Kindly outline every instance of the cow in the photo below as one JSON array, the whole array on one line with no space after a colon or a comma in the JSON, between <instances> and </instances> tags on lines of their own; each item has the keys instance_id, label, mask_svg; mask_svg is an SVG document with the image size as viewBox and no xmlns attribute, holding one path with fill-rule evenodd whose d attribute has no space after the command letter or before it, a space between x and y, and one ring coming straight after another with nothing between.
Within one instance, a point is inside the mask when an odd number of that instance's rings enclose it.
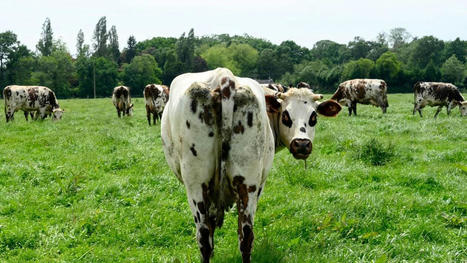
<instances>
[{"instance_id":1,"label":"cow","mask_svg":"<svg viewBox=\"0 0 467 263\"><path fill-rule=\"evenodd\" d=\"M336 101L329 101L319 104L315 101L323 97L304 89L294 89L282 94L262 87L255 80L234 76L229 69L219 68L208 72L182 74L174 79L170 86L170 98L164 110L161 122L161 138L166 159L171 169L186 189L188 201L196 226L196 235L202 262L209 262L214 248L213 236L216 228L222 226L224 214L235 202L238 213L238 240L243 262L250 262L251 251L254 238L253 225L257 204L273 161L274 153L283 146L287 146L296 159L306 159L311 152L314 129L317 119L317 112L329 116L335 116L341 108ZM269 90L270 94L265 94L265 90Z\"/></svg>"},{"instance_id":2,"label":"cow","mask_svg":"<svg viewBox=\"0 0 467 263\"><path fill-rule=\"evenodd\" d=\"M166 103L167 103L169 96L169 89L166 85L147 84L143 92L143 95L145 99L146 107L147 118L149 126L151 125L151 114L153 114L153 124L155 125L157 119L161 120L162 113Z\"/></svg>"},{"instance_id":3,"label":"cow","mask_svg":"<svg viewBox=\"0 0 467 263\"><path fill-rule=\"evenodd\" d=\"M449 116L452 109L459 105L461 114L463 116L467 116L467 100L466 102L456 86L450 83L434 82L417 82L414 86L414 103L413 116L417 110L422 118L422 113L421 109L427 105L432 106L438 106L437 110L434 116L436 118L444 105L447 109L447 113Z\"/></svg>"},{"instance_id":4,"label":"cow","mask_svg":"<svg viewBox=\"0 0 467 263\"><path fill-rule=\"evenodd\" d=\"M270 89L276 92L282 92L286 91L286 87L280 84L272 83L268 84L260 84L260 85L263 89L266 88Z\"/></svg>"},{"instance_id":5,"label":"cow","mask_svg":"<svg viewBox=\"0 0 467 263\"><path fill-rule=\"evenodd\" d=\"M130 90L128 87L124 86L118 86L113 89L112 98L112 102L116 108L119 119L121 117L121 113L123 113L123 116L128 115L128 116L132 116L133 112L133 105L131 102Z\"/></svg>"},{"instance_id":6,"label":"cow","mask_svg":"<svg viewBox=\"0 0 467 263\"><path fill-rule=\"evenodd\" d=\"M351 116L353 111L354 115L357 115L356 107L357 103L366 104L371 104L378 107L382 109L383 115L386 111L388 106L387 95L387 85L384 80L376 79L355 79L351 80L348 80L339 84L338 88L331 98L332 99L337 101L343 105L348 107L349 112L349 116Z\"/></svg>"},{"instance_id":7,"label":"cow","mask_svg":"<svg viewBox=\"0 0 467 263\"><path fill-rule=\"evenodd\" d=\"M49 88L42 86L26 86L12 85L4 88L3 93L5 104L4 106L5 110L6 122L14 119L14 113L19 110L22 110L27 121L29 113L33 119L37 119L40 114L41 119L45 119L49 115L51 115L53 120L60 120L64 111L60 107L54 92ZM36 112L35 118L34 116L34 112Z\"/></svg>"},{"instance_id":8,"label":"cow","mask_svg":"<svg viewBox=\"0 0 467 263\"><path fill-rule=\"evenodd\" d=\"M312 91L313 93L313 89L312 88L308 83L304 82L300 82L297 84L297 88L306 88Z\"/></svg>"}]
</instances>

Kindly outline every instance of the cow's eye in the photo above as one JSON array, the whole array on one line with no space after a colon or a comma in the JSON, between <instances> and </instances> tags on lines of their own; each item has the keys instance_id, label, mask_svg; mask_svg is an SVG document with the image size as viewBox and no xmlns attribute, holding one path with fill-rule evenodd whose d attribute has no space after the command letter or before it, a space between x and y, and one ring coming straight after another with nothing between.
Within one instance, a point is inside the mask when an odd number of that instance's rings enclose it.
<instances>
[{"instance_id":1,"label":"cow's eye","mask_svg":"<svg viewBox=\"0 0 467 263\"><path fill-rule=\"evenodd\" d=\"M286 126L290 128L292 126L292 122L293 123L287 110L282 113L282 123Z\"/></svg>"},{"instance_id":2,"label":"cow's eye","mask_svg":"<svg viewBox=\"0 0 467 263\"><path fill-rule=\"evenodd\" d=\"M317 115L315 111L313 111L309 119L309 123L308 121L309 126L315 126L317 122Z\"/></svg>"}]
</instances>

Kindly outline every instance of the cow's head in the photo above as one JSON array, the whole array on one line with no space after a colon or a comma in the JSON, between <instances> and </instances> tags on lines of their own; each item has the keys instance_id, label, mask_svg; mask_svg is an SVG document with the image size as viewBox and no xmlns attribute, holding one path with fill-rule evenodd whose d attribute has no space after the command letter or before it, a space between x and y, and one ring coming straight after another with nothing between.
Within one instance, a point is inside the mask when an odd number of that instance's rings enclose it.
<instances>
[{"instance_id":1,"label":"cow's head","mask_svg":"<svg viewBox=\"0 0 467 263\"><path fill-rule=\"evenodd\" d=\"M305 159L311 154L313 141L315 133L315 125L317 124L318 114L329 117L336 116L342 108L335 100L329 100L319 103L318 100L323 99L322 95L313 93L307 89L301 89L291 88L287 93L278 93L274 96L266 95L266 101L269 114L273 114L277 116L276 122L278 127L275 127L278 136L281 143L285 145L296 159Z\"/></svg>"},{"instance_id":2,"label":"cow's head","mask_svg":"<svg viewBox=\"0 0 467 263\"><path fill-rule=\"evenodd\" d=\"M128 116L132 116L133 114L133 105L131 102L130 105L127 107L126 112L126 113Z\"/></svg>"},{"instance_id":3,"label":"cow's head","mask_svg":"<svg viewBox=\"0 0 467 263\"><path fill-rule=\"evenodd\" d=\"M467 100L463 101L462 101L459 106L460 112L462 117L463 116L467 116Z\"/></svg>"},{"instance_id":4,"label":"cow's head","mask_svg":"<svg viewBox=\"0 0 467 263\"><path fill-rule=\"evenodd\" d=\"M52 110L52 118L54 121L57 120L61 120L64 110L60 108L56 108Z\"/></svg>"}]
</instances>

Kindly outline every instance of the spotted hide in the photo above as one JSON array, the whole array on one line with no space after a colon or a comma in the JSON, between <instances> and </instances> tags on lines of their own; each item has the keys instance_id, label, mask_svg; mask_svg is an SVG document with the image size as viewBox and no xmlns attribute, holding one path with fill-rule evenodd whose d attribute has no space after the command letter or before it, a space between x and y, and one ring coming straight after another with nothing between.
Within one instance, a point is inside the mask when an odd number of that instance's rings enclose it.
<instances>
[{"instance_id":1,"label":"spotted hide","mask_svg":"<svg viewBox=\"0 0 467 263\"><path fill-rule=\"evenodd\" d=\"M130 90L128 87L124 86L118 86L114 88L112 95L112 101L114 105L116 108L119 119L120 117L123 112L123 116L128 115L128 116L132 116L133 110L133 105L131 102Z\"/></svg>"},{"instance_id":2,"label":"spotted hide","mask_svg":"<svg viewBox=\"0 0 467 263\"><path fill-rule=\"evenodd\" d=\"M349 116L351 116L353 111L354 115L357 115L356 108L357 103L364 104L370 104L381 108L383 113L385 113L388 106L387 95L387 85L384 80L374 79L353 79L340 83L337 90L334 94L331 99L335 100L344 105L348 107L349 111Z\"/></svg>"},{"instance_id":3,"label":"spotted hide","mask_svg":"<svg viewBox=\"0 0 467 263\"><path fill-rule=\"evenodd\" d=\"M252 79L236 77L227 68L218 69L201 73L190 73L181 75L174 79L170 88L170 99L165 107L161 122L161 134L166 160L178 179L185 185L188 199L197 230L197 239L203 262L209 262L213 252L214 245L213 238L216 227L222 226L225 211L235 203L238 211L238 239L243 262L249 262L254 238L253 226L257 203L264 186L276 150L280 149L279 141L283 144L298 144L294 149L294 157L302 159L306 158L311 151L311 138L307 145L306 140L312 132L317 121L316 111L329 115L335 115L340 109L338 102L330 101L319 104L315 101L321 97L306 89L300 90L294 89L286 93L277 92L262 86Z\"/></svg>"},{"instance_id":4,"label":"spotted hide","mask_svg":"<svg viewBox=\"0 0 467 263\"><path fill-rule=\"evenodd\" d=\"M6 122L14 119L14 113L19 110L25 111L23 112L27 121L29 113L33 117L33 113L36 112L35 120L40 115L41 119L45 119L48 115L52 115L53 120L60 120L64 111L60 107L53 91L47 87L39 86L24 86L12 85L4 88L3 93L5 103L5 110Z\"/></svg>"},{"instance_id":5,"label":"spotted hide","mask_svg":"<svg viewBox=\"0 0 467 263\"><path fill-rule=\"evenodd\" d=\"M276 92L284 92L286 89L286 87L280 84L272 83L268 84L260 84L261 88L265 89L266 88L270 89Z\"/></svg>"},{"instance_id":6,"label":"spotted hide","mask_svg":"<svg viewBox=\"0 0 467 263\"><path fill-rule=\"evenodd\" d=\"M169 98L169 89L166 85L149 84L145 86L143 94L145 99L146 109L148 124L151 125L151 113L153 116L153 124L155 125L157 119L161 120L162 113L165 106Z\"/></svg>"},{"instance_id":7,"label":"spotted hide","mask_svg":"<svg viewBox=\"0 0 467 263\"><path fill-rule=\"evenodd\" d=\"M449 115L452 109L459 105L462 117L467 115L467 103L459 91L456 86L450 83L434 82L417 82L414 86L414 104L413 115L417 110L422 118L422 110L426 105L433 106L438 106L437 110L434 116L436 118L444 105L447 109L447 114Z\"/></svg>"},{"instance_id":8,"label":"spotted hide","mask_svg":"<svg viewBox=\"0 0 467 263\"><path fill-rule=\"evenodd\" d=\"M161 135L167 162L180 181L185 185L188 199L197 230L197 239L203 262L209 262L213 252L214 244L213 237L216 227L222 226L225 211L236 202L238 213L238 230L239 246L244 262L249 262L254 235L253 225L257 202L273 160L274 152L274 138L269 125L263 91L256 81L246 78L235 77L228 69L220 68L215 70L199 73L189 73L181 75L174 79L170 87L170 99L165 107L161 122Z\"/></svg>"}]
</instances>

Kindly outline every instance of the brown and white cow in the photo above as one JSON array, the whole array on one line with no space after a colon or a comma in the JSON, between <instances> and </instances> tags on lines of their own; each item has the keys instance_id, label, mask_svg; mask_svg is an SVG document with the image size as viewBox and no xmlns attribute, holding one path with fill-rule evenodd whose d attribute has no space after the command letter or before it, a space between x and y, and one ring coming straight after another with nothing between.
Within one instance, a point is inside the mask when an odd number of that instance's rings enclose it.
<instances>
[{"instance_id":1,"label":"brown and white cow","mask_svg":"<svg viewBox=\"0 0 467 263\"><path fill-rule=\"evenodd\" d=\"M64 111L60 108L54 92L49 88L41 86L26 86L13 85L5 87L3 94L5 102L5 108L6 122L14 119L14 113L19 110L25 111L23 112L27 121L30 113L32 118L35 111L36 113L35 120L40 115L41 119L45 119L48 115L52 115L53 120L60 120Z\"/></svg>"},{"instance_id":2,"label":"brown and white cow","mask_svg":"<svg viewBox=\"0 0 467 263\"><path fill-rule=\"evenodd\" d=\"M344 105L348 107L349 111L349 116L351 116L353 111L354 115L357 115L356 108L357 103L366 104L370 104L381 108L383 113L385 113L388 106L387 95L387 85L384 80L376 79L354 79L343 82L339 84L338 88L334 94L331 99L335 100Z\"/></svg>"},{"instance_id":3,"label":"brown and white cow","mask_svg":"<svg viewBox=\"0 0 467 263\"><path fill-rule=\"evenodd\" d=\"M149 84L145 86L143 94L145 99L148 124L151 125L151 114L153 114L153 123L155 126L157 118L160 120L166 103L167 103L169 96L169 89L166 85Z\"/></svg>"},{"instance_id":4,"label":"brown and white cow","mask_svg":"<svg viewBox=\"0 0 467 263\"><path fill-rule=\"evenodd\" d=\"M270 89L276 92L285 92L286 89L287 88L282 85L277 83L272 83L268 84L260 84L260 85L263 89L266 88Z\"/></svg>"},{"instance_id":5,"label":"brown and white cow","mask_svg":"<svg viewBox=\"0 0 467 263\"><path fill-rule=\"evenodd\" d=\"M284 145L290 148L296 158L305 159L310 153L318 112L327 115L335 115L340 109L338 102L330 101L317 104L318 96L305 89L299 90L295 89L286 93L276 93L271 90L268 96L258 83L252 79L236 77L228 69L219 68L214 70L200 73L186 73L175 78L170 87L170 98L164 110L161 122L161 136L166 159L171 169L186 188L188 200L196 226L198 243L203 262L209 262L214 248L213 238L216 227L222 227L224 212L236 202L238 213L238 239L243 262L249 262L254 237L253 226L257 203L264 186L267 175L271 167L275 151Z\"/></svg>"},{"instance_id":6,"label":"brown and white cow","mask_svg":"<svg viewBox=\"0 0 467 263\"><path fill-rule=\"evenodd\" d=\"M130 90L128 87L124 86L118 86L114 88L112 95L112 101L117 110L117 113L119 118L121 117L121 113L123 113L123 116L128 115L128 116L132 116L133 112L133 105L131 102Z\"/></svg>"},{"instance_id":7,"label":"brown and white cow","mask_svg":"<svg viewBox=\"0 0 467 263\"><path fill-rule=\"evenodd\" d=\"M436 118L444 105L447 109L447 114L449 115L452 109L459 105L461 114L463 116L467 116L467 103L459 91L456 86L450 83L434 82L417 82L414 86L414 104L413 115L417 110L422 118L422 113L421 109L427 105L432 106L439 106L434 116Z\"/></svg>"},{"instance_id":8,"label":"brown and white cow","mask_svg":"<svg viewBox=\"0 0 467 263\"><path fill-rule=\"evenodd\" d=\"M300 82L297 84L297 88L304 88L308 89L313 92L313 89L312 88L308 83L304 82Z\"/></svg>"}]
</instances>

